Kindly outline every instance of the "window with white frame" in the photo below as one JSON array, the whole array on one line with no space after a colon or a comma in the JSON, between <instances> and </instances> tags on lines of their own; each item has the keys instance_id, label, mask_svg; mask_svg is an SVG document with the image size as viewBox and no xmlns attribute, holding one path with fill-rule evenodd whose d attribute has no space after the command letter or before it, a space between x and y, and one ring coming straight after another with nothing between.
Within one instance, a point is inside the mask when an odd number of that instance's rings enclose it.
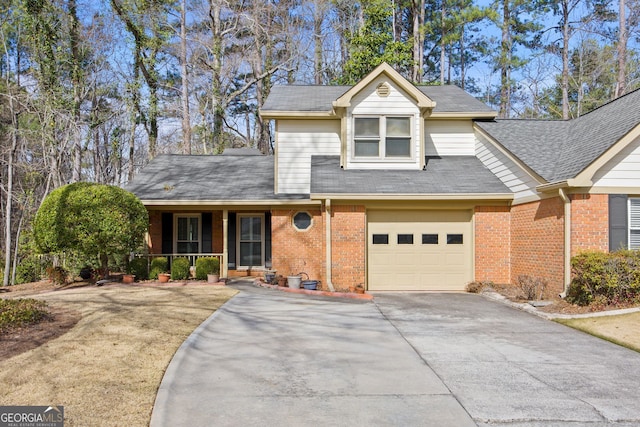
<instances>
[{"instance_id":1,"label":"window with white frame","mask_svg":"<svg viewBox=\"0 0 640 427\"><path fill-rule=\"evenodd\" d=\"M175 220L175 243L174 247L176 253L182 253L186 254L191 253L200 253L200 214L194 214L192 215L176 215Z\"/></svg>"},{"instance_id":2,"label":"window with white frame","mask_svg":"<svg viewBox=\"0 0 640 427\"><path fill-rule=\"evenodd\" d=\"M377 117L354 117L353 125L354 143L354 157L359 158L411 158L411 143L412 139L411 130L411 118L399 116L381 116Z\"/></svg>"},{"instance_id":3,"label":"window with white frame","mask_svg":"<svg viewBox=\"0 0 640 427\"><path fill-rule=\"evenodd\" d=\"M629 249L640 249L640 198L629 198L629 216L628 214L629 222Z\"/></svg>"}]
</instances>

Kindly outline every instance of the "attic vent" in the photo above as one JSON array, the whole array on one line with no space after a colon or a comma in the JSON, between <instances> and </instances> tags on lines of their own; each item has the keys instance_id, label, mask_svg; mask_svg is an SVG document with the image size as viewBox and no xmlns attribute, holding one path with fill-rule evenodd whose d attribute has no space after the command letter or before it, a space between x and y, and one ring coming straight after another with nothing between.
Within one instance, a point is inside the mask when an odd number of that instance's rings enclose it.
<instances>
[{"instance_id":1,"label":"attic vent","mask_svg":"<svg viewBox=\"0 0 640 427\"><path fill-rule=\"evenodd\" d=\"M377 86L376 91L379 97L388 97L390 93L390 88L388 84L386 83L381 83Z\"/></svg>"}]
</instances>

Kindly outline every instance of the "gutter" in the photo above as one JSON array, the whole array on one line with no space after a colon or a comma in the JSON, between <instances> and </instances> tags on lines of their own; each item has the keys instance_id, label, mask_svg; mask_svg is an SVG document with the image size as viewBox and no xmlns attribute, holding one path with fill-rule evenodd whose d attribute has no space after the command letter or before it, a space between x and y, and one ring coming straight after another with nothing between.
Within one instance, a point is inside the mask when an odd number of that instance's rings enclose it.
<instances>
[{"instance_id":1,"label":"gutter","mask_svg":"<svg viewBox=\"0 0 640 427\"><path fill-rule=\"evenodd\" d=\"M559 187L558 192L559 196L564 203L564 290L559 296L564 299L567 294L571 280L571 203L571 199L566 193L565 189Z\"/></svg>"}]
</instances>

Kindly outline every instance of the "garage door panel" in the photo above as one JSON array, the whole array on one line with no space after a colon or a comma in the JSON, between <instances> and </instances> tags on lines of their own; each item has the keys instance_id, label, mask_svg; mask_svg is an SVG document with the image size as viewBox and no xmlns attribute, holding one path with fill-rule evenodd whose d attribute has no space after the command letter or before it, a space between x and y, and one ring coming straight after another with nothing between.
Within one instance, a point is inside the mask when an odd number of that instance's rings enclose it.
<instances>
[{"instance_id":1,"label":"garage door panel","mask_svg":"<svg viewBox=\"0 0 640 427\"><path fill-rule=\"evenodd\" d=\"M462 290L471 279L472 254L471 243L471 211L369 211L368 216L368 274L369 290ZM398 244L398 234L410 234L413 238L413 244ZM388 235L388 244L373 244L373 234ZM454 242L459 242L462 236L461 244L447 244L447 238Z\"/></svg>"}]
</instances>

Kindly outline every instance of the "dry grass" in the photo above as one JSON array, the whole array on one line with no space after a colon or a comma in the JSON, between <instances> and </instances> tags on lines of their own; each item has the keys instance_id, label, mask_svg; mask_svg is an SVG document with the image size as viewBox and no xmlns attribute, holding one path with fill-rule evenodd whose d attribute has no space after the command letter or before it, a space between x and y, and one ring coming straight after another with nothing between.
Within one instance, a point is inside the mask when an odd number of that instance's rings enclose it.
<instances>
[{"instance_id":1,"label":"dry grass","mask_svg":"<svg viewBox=\"0 0 640 427\"><path fill-rule=\"evenodd\" d=\"M611 316L574 319L557 319L558 322L583 331L596 336L634 350L640 352L640 312L630 314Z\"/></svg>"},{"instance_id":2,"label":"dry grass","mask_svg":"<svg viewBox=\"0 0 640 427\"><path fill-rule=\"evenodd\" d=\"M165 370L177 348L192 331L236 292L232 289L201 285L161 287L124 286L114 285L102 288L88 287L41 294L35 297L48 301L50 305L61 306L81 313L82 318L75 327L65 334L37 348L0 362L0 405L63 405L65 409L65 426L148 426L157 390Z\"/></svg>"}]
</instances>

